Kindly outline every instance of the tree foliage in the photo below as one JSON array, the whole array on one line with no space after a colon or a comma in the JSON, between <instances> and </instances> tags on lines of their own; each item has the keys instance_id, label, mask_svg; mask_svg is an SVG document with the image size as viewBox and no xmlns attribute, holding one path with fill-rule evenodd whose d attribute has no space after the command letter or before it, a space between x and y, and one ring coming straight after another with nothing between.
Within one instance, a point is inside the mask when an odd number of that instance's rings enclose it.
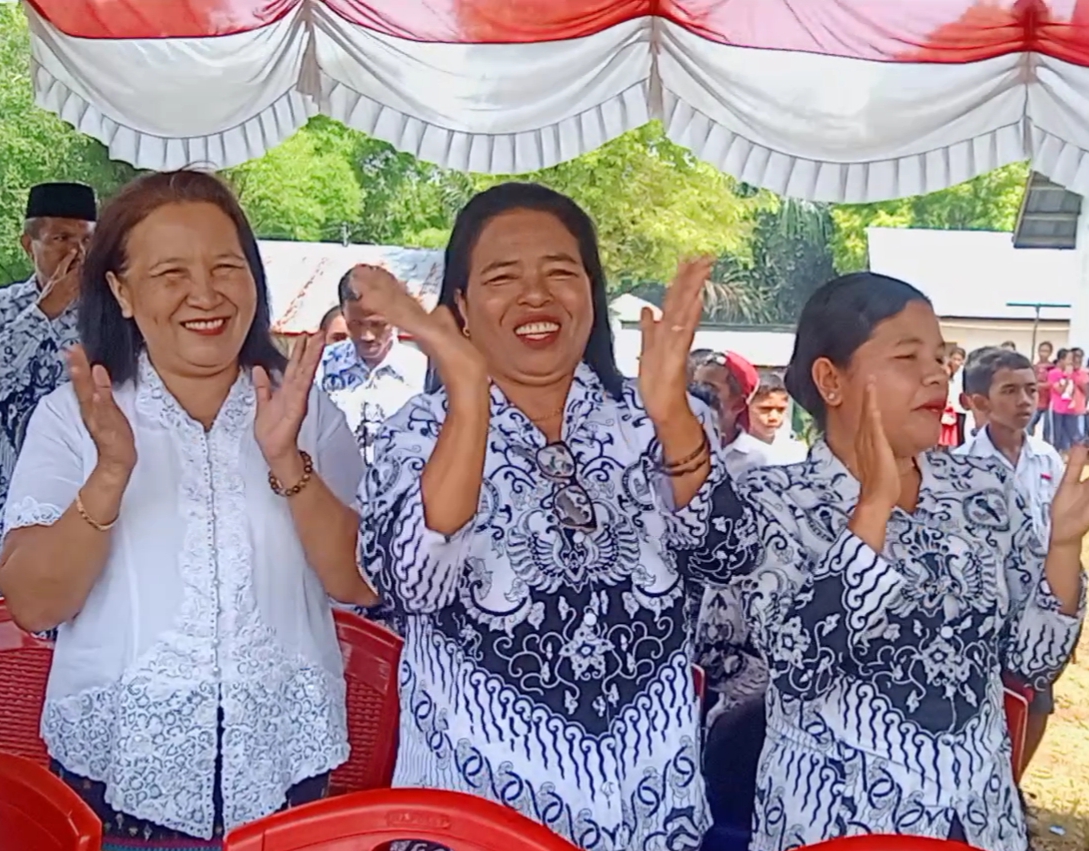
<instances>
[{"instance_id":1,"label":"tree foliage","mask_svg":"<svg viewBox=\"0 0 1089 851\"><path fill-rule=\"evenodd\" d=\"M836 266L842 273L868 268L866 228L876 226L945 229L1013 231L1029 171L1027 163L1017 163L980 176L975 179L936 193L869 205L839 205L832 209L835 232L833 247Z\"/></svg>"},{"instance_id":2,"label":"tree foliage","mask_svg":"<svg viewBox=\"0 0 1089 851\"><path fill-rule=\"evenodd\" d=\"M77 181L89 183L105 196L112 193L136 173L128 165L111 161L103 145L77 132L69 125L49 113L34 106L30 77L29 39L25 17L19 5L0 4L0 286L30 275L30 266L19 244L28 189L35 184L47 181Z\"/></svg>"},{"instance_id":3,"label":"tree foliage","mask_svg":"<svg viewBox=\"0 0 1089 851\"><path fill-rule=\"evenodd\" d=\"M576 159L517 179L538 181L570 196L587 210L596 223L606 271L614 288L624 290L648 281L670 280L680 257L694 255L747 254L757 212L774 207L774 195L743 190L735 180L694 157L691 152L668 141L659 122L652 122ZM510 177L478 177L478 188L490 185Z\"/></svg>"}]
</instances>

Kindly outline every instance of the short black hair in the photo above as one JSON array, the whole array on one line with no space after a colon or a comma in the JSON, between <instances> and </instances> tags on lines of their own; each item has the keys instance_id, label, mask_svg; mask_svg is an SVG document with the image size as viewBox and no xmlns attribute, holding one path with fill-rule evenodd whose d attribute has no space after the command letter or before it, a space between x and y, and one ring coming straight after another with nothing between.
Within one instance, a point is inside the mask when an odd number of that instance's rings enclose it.
<instances>
[{"instance_id":1,"label":"short black hair","mask_svg":"<svg viewBox=\"0 0 1089 851\"><path fill-rule=\"evenodd\" d=\"M341 308L347 303L357 301L361 298L354 290L351 285L351 280L354 267L343 274L338 283L338 303Z\"/></svg>"},{"instance_id":2,"label":"short black hair","mask_svg":"<svg viewBox=\"0 0 1089 851\"><path fill-rule=\"evenodd\" d=\"M820 286L810 297L803 308L798 323L793 354L784 379L785 386L795 401L812 416L818 427L823 430L826 426L827 412L824 401L812 377L813 366L818 359L825 358L840 368L846 368L857 349L870 339L877 325L897 315L913 302L932 303L921 291L902 280L870 272L857 272L838 277Z\"/></svg>"},{"instance_id":3,"label":"short black hair","mask_svg":"<svg viewBox=\"0 0 1089 851\"><path fill-rule=\"evenodd\" d=\"M319 324L319 331L326 332L330 326L338 317L342 316L342 310L341 306L337 305L329 309L323 316Z\"/></svg>"},{"instance_id":4,"label":"short black hair","mask_svg":"<svg viewBox=\"0 0 1089 851\"><path fill-rule=\"evenodd\" d=\"M80 301L78 311L78 330L90 363L104 366L115 386L136 378L140 353L146 344L134 319L124 317L107 281L107 274L123 275L128 264L127 241L132 230L157 209L170 204L199 203L215 205L232 221L256 287L256 311L238 356L241 367L263 366L270 374L283 372L288 360L272 337L270 300L265 272L254 233L233 192L215 176L194 169L141 175L125 186L103 209L82 268Z\"/></svg>"},{"instance_id":5,"label":"short black hair","mask_svg":"<svg viewBox=\"0 0 1089 851\"><path fill-rule=\"evenodd\" d=\"M759 370L759 384L752 397L752 401L776 392L788 393L783 377L779 372L772 370Z\"/></svg>"},{"instance_id":6,"label":"short black hair","mask_svg":"<svg viewBox=\"0 0 1089 851\"><path fill-rule=\"evenodd\" d=\"M688 385L688 393L695 398L703 402L713 411L719 411L721 403L720 399L715 389L706 383L693 382Z\"/></svg>"},{"instance_id":7,"label":"short black hair","mask_svg":"<svg viewBox=\"0 0 1089 851\"><path fill-rule=\"evenodd\" d=\"M713 350L708 348L701 348L691 350L688 356L687 365L687 373L690 384L693 379L695 371L706 363L715 354Z\"/></svg>"},{"instance_id":8,"label":"short black hair","mask_svg":"<svg viewBox=\"0 0 1089 851\"><path fill-rule=\"evenodd\" d=\"M438 303L451 311L460 327L464 328L465 321L458 310L457 297L468 290L472 253L483 230L496 217L514 210L529 210L547 213L555 217L577 241L581 261L590 282L593 315L591 331L582 359L594 372L609 395L619 400L623 393L624 379L616 364L609 310L605 273L601 262L596 230L590 216L571 198L539 184L518 182L506 182L492 187L474 196L458 214L445 252L443 276ZM441 378L433 367L429 370L428 391L441 387Z\"/></svg>"},{"instance_id":9,"label":"short black hair","mask_svg":"<svg viewBox=\"0 0 1089 851\"><path fill-rule=\"evenodd\" d=\"M1033 366L1029 359L1021 353L1008 349L987 347L978 357L966 362L963 389L966 394L987 396L990 392L995 376L1001 369L1020 370L1032 370Z\"/></svg>"}]
</instances>

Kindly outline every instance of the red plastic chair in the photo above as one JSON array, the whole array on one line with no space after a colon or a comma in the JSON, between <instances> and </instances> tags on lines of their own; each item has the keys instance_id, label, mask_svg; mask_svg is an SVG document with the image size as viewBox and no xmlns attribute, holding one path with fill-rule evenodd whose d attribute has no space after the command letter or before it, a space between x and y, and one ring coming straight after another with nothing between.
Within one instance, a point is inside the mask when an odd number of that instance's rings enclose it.
<instances>
[{"instance_id":1,"label":"red plastic chair","mask_svg":"<svg viewBox=\"0 0 1089 851\"><path fill-rule=\"evenodd\" d=\"M26 758L42 766L48 766L49 759L46 748L40 737L40 720L53 652L52 642L34 637L22 631L13 621L4 601L0 597L0 751Z\"/></svg>"},{"instance_id":2,"label":"red plastic chair","mask_svg":"<svg viewBox=\"0 0 1089 851\"><path fill-rule=\"evenodd\" d=\"M351 751L348 761L331 773L331 794L340 794L388 787L392 780L397 750L399 719L399 698L397 674L403 642L400 637L381 626L349 612L337 609L334 614L338 637L345 662L348 729Z\"/></svg>"},{"instance_id":3,"label":"red plastic chair","mask_svg":"<svg viewBox=\"0 0 1089 851\"><path fill-rule=\"evenodd\" d=\"M6 851L97 851L101 848L102 824L90 807L64 782L35 762L8 754L0 753L0 846Z\"/></svg>"},{"instance_id":4,"label":"red plastic chair","mask_svg":"<svg viewBox=\"0 0 1089 851\"><path fill-rule=\"evenodd\" d=\"M706 674L704 670L701 666L694 664L692 667L693 678L697 699L702 706L706 696Z\"/></svg>"},{"instance_id":5,"label":"red plastic chair","mask_svg":"<svg viewBox=\"0 0 1089 851\"><path fill-rule=\"evenodd\" d=\"M871 834L839 838L807 846L801 851L958 851L968 848L964 843L952 840L902 835L891 835Z\"/></svg>"},{"instance_id":6,"label":"red plastic chair","mask_svg":"<svg viewBox=\"0 0 1089 851\"><path fill-rule=\"evenodd\" d=\"M457 792L412 788L402 788L364 792L320 801L270 816L239 828L228 835L223 851L369 851L398 840L415 840L435 843L453 851L576 851L576 847L547 828L509 808L485 799Z\"/></svg>"},{"instance_id":7,"label":"red plastic chair","mask_svg":"<svg viewBox=\"0 0 1089 851\"><path fill-rule=\"evenodd\" d=\"M1029 708L1034 692L1027 687L1013 682L1007 678L1004 689L1004 704L1012 750L1013 775L1016 782L1019 782L1026 766L1024 758L1027 736Z\"/></svg>"}]
</instances>

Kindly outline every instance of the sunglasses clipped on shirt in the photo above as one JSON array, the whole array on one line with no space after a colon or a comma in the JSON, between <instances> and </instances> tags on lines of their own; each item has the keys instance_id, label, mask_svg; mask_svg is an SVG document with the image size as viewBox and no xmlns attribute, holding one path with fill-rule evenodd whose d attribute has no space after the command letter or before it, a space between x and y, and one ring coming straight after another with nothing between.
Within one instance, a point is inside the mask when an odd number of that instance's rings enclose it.
<instances>
[{"instance_id":1,"label":"sunglasses clipped on shirt","mask_svg":"<svg viewBox=\"0 0 1089 851\"><path fill-rule=\"evenodd\" d=\"M565 443L561 441L545 445L536 451L534 459L542 475L556 486L554 501L554 510L561 527L589 534L597 529L597 520L592 499L587 491L577 480L577 463L571 448Z\"/></svg>"}]
</instances>

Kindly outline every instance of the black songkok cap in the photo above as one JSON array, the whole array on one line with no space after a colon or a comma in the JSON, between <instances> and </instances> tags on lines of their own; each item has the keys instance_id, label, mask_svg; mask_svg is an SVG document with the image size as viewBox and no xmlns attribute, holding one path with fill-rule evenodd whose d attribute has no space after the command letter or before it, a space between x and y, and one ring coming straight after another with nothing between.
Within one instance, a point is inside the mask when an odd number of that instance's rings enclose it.
<instances>
[{"instance_id":1,"label":"black songkok cap","mask_svg":"<svg viewBox=\"0 0 1089 851\"><path fill-rule=\"evenodd\" d=\"M67 218L95 222L97 217L97 208L94 190L89 186L77 183L47 183L34 186L29 192L26 213L26 219L43 218Z\"/></svg>"}]
</instances>

